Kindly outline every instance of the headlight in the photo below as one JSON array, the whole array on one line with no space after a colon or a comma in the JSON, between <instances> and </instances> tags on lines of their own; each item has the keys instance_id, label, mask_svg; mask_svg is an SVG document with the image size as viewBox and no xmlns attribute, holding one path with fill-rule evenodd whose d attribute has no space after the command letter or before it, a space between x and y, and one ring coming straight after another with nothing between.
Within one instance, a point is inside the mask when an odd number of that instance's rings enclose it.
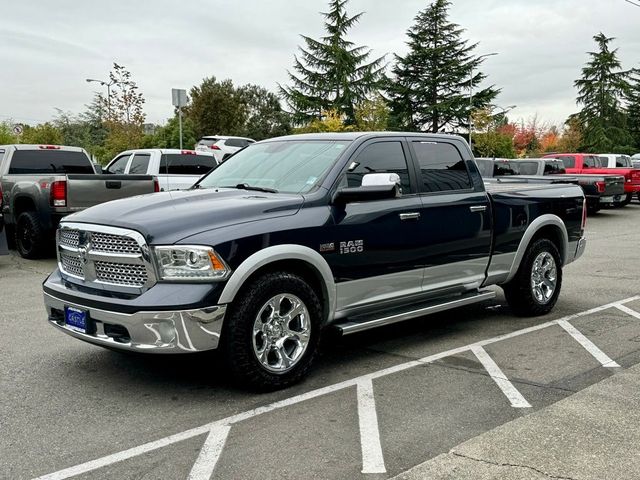
<instances>
[{"instance_id":1,"label":"headlight","mask_svg":"<svg viewBox=\"0 0 640 480\"><path fill-rule=\"evenodd\" d=\"M175 246L160 246L154 247L155 258L161 280L185 281L192 280L218 280L226 278L230 270L226 264L212 248L204 246L186 246L179 245Z\"/></svg>"}]
</instances>

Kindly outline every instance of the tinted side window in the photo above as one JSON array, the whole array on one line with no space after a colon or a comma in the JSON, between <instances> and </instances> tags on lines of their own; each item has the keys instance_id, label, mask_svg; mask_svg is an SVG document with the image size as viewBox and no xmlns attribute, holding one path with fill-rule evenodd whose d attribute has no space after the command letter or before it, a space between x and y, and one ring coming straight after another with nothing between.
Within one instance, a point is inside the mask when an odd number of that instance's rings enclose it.
<instances>
[{"instance_id":1,"label":"tinted side window","mask_svg":"<svg viewBox=\"0 0 640 480\"><path fill-rule=\"evenodd\" d=\"M9 174L94 174L93 167L89 159L84 153L71 151L59 150L16 150L13 154L9 170Z\"/></svg>"},{"instance_id":2,"label":"tinted side window","mask_svg":"<svg viewBox=\"0 0 640 480\"><path fill-rule=\"evenodd\" d=\"M557 160L545 160L544 173L545 175L550 174L565 174L566 172L563 163Z\"/></svg>"},{"instance_id":3,"label":"tinted side window","mask_svg":"<svg viewBox=\"0 0 640 480\"><path fill-rule=\"evenodd\" d=\"M593 168L601 165L600 164L598 157L590 156L584 156L583 159L583 167L586 168Z\"/></svg>"},{"instance_id":4,"label":"tinted side window","mask_svg":"<svg viewBox=\"0 0 640 480\"><path fill-rule=\"evenodd\" d=\"M224 141L225 145L230 147L234 147L243 148L248 145L249 142L247 140L243 139L241 139L231 138Z\"/></svg>"},{"instance_id":5,"label":"tinted side window","mask_svg":"<svg viewBox=\"0 0 640 480\"><path fill-rule=\"evenodd\" d=\"M632 166L631 164L630 157L618 156L616 158L616 167L623 167L628 168ZM0 158L1 160L1 155Z\"/></svg>"},{"instance_id":6,"label":"tinted side window","mask_svg":"<svg viewBox=\"0 0 640 480\"><path fill-rule=\"evenodd\" d=\"M452 144L440 142L420 141L412 142L420 167L423 190L430 192L435 192L455 190L463 190L472 188L471 181L464 161L458 150Z\"/></svg>"},{"instance_id":7,"label":"tinted side window","mask_svg":"<svg viewBox=\"0 0 640 480\"><path fill-rule=\"evenodd\" d=\"M557 158L562 161L564 165L565 168L575 168L575 157L573 156L561 156Z\"/></svg>"},{"instance_id":8,"label":"tinted side window","mask_svg":"<svg viewBox=\"0 0 640 480\"><path fill-rule=\"evenodd\" d=\"M536 175L538 170L538 164L534 162L526 162L522 161L524 162L519 162L519 173L522 175Z\"/></svg>"},{"instance_id":9,"label":"tinted side window","mask_svg":"<svg viewBox=\"0 0 640 480\"><path fill-rule=\"evenodd\" d=\"M147 172L150 159L150 154L134 154L129 170L129 174L146 174Z\"/></svg>"},{"instance_id":10,"label":"tinted side window","mask_svg":"<svg viewBox=\"0 0 640 480\"><path fill-rule=\"evenodd\" d=\"M130 154L126 154L116 158L109 167L105 169L105 173L112 174L120 174L124 173Z\"/></svg>"},{"instance_id":11,"label":"tinted side window","mask_svg":"<svg viewBox=\"0 0 640 480\"><path fill-rule=\"evenodd\" d=\"M359 187L362 183L362 178L365 174L372 173L397 173L400 177L403 194L412 193L406 158L401 143L396 141L382 142L371 144L364 148L350 165L347 174L348 187Z\"/></svg>"},{"instance_id":12,"label":"tinted side window","mask_svg":"<svg viewBox=\"0 0 640 480\"><path fill-rule=\"evenodd\" d=\"M207 155L179 154L163 154L161 158L159 174L182 175L204 175L217 165L214 157Z\"/></svg>"}]
</instances>

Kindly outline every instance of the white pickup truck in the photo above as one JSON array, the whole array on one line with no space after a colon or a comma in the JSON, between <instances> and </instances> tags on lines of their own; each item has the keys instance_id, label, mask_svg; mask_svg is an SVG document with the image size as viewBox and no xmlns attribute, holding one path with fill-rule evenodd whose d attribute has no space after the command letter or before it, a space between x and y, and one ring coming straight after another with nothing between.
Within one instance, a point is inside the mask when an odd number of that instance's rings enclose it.
<instances>
[{"instance_id":1,"label":"white pickup truck","mask_svg":"<svg viewBox=\"0 0 640 480\"><path fill-rule=\"evenodd\" d=\"M169 149L137 149L123 152L119 154L103 169L103 173L110 174L152 175L158 178L160 191L180 190L188 189L205 174L219 164L212 153L189 150Z\"/></svg>"}]
</instances>

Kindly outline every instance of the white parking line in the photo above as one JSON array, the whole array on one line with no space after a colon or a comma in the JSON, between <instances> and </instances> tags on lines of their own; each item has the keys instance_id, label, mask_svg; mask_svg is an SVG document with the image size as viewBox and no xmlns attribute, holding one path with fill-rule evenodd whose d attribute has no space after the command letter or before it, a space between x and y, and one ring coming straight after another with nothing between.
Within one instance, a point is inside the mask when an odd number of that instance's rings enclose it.
<instances>
[{"instance_id":1,"label":"white parking line","mask_svg":"<svg viewBox=\"0 0 640 480\"><path fill-rule=\"evenodd\" d=\"M201 449L197 459L188 477L188 480L210 480L221 453L231 428L229 425L215 425L210 431Z\"/></svg>"},{"instance_id":2,"label":"white parking line","mask_svg":"<svg viewBox=\"0 0 640 480\"><path fill-rule=\"evenodd\" d=\"M366 474L379 473L386 473L380 439L372 379L363 379L357 383L358 410L362 457L362 473Z\"/></svg>"},{"instance_id":3,"label":"white parking line","mask_svg":"<svg viewBox=\"0 0 640 480\"><path fill-rule=\"evenodd\" d=\"M620 367L621 366L609 357L592 342L587 338L571 324L565 320L557 321L558 325L566 331L591 354L594 358L600 362L603 367L612 368Z\"/></svg>"},{"instance_id":4,"label":"white parking line","mask_svg":"<svg viewBox=\"0 0 640 480\"><path fill-rule=\"evenodd\" d=\"M623 305L615 305L615 309L616 308L623 312L640 320L640 313L627 307Z\"/></svg>"},{"instance_id":5,"label":"white parking line","mask_svg":"<svg viewBox=\"0 0 640 480\"><path fill-rule=\"evenodd\" d=\"M176 443L210 432L215 426L230 426L238 422L243 421L268 412L332 393L349 387L356 386L365 380L371 380L418 366L427 364L446 357L471 350L474 346L484 346L546 328L567 321L614 307L640 299L640 296L635 296L591 309L537 325L512 332L428 356L418 360L414 360L314 390L222 419L126 450L39 477L33 480L61 480L98 469Z\"/></svg>"},{"instance_id":6,"label":"white parking line","mask_svg":"<svg viewBox=\"0 0 640 480\"><path fill-rule=\"evenodd\" d=\"M478 359L494 381L502 391L510 402L512 407L517 408L531 408L531 406L523 396L507 378L502 371L482 346L471 346L471 350Z\"/></svg>"}]
</instances>

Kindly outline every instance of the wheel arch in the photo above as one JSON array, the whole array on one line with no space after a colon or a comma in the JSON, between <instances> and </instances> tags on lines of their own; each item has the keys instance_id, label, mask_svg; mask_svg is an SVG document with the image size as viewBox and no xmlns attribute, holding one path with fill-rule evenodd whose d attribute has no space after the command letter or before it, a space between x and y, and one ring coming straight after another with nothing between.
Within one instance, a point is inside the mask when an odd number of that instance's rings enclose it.
<instances>
[{"instance_id":1,"label":"wheel arch","mask_svg":"<svg viewBox=\"0 0 640 480\"><path fill-rule=\"evenodd\" d=\"M561 257L562 265L566 264L568 252L569 252L568 235L565 225L561 218L556 215L550 214L544 214L534 220L527 228L521 240L507 278L504 283L506 283L513 279L517 272L524 256L531 243L540 238L547 238L555 244Z\"/></svg>"},{"instance_id":2,"label":"wheel arch","mask_svg":"<svg viewBox=\"0 0 640 480\"><path fill-rule=\"evenodd\" d=\"M255 253L242 262L238 268L234 271L224 287L219 300L220 305L231 303L246 284L257 276L270 271L286 271L298 274L309 280L313 287L319 287L324 316L327 323L331 321L335 312L336 294L335 284L331 270L325 259L317 252L307 247L293 244L268 247Z\"/></svg>"}]
</instances>

